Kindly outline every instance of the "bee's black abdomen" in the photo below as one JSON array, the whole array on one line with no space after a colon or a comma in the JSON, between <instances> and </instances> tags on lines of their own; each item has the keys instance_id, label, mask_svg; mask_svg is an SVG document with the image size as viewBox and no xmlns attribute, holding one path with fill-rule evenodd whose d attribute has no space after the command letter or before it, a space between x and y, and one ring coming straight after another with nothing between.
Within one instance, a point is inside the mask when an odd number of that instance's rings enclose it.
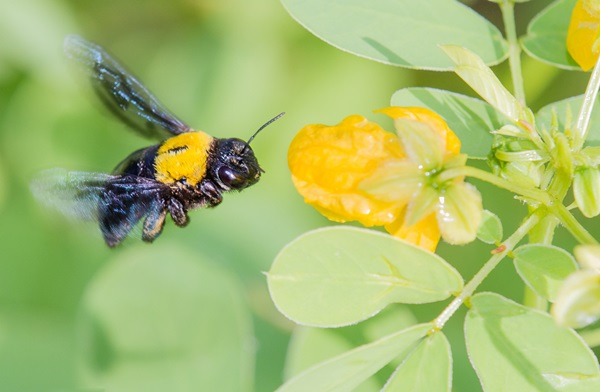
<instances>
[{"instance_id":1,"label":"bee's black abdomen","mask_svg":"<svg viewBox=\"0 0 600 392\"><path fill-rule=\"evenodd\" d=\"M155 169L154 164L158 150L161 145L155 145L153 146L141 149L134 152L127 157L114 169L113 174L128 175L154 179L155 177Z\"/></svg>"},{"instance_id":2,"label":"bee's black abdomen","mask_svg":"<svg viewBox=\"0 0 600 392\"><path fill-rule=\"evenodd\" d=\"M114 247L124 240L136 224L145 216L149 216L152 222L147 222L144 228L147 232L148 240L156 238L160 233L164 219L163 213L164 207L164 190L152 180L141 177L125 176L109 182L101 192L98 208L98 218L101 231L106 242L109 246Z\"/></svg>"}]
</instances>

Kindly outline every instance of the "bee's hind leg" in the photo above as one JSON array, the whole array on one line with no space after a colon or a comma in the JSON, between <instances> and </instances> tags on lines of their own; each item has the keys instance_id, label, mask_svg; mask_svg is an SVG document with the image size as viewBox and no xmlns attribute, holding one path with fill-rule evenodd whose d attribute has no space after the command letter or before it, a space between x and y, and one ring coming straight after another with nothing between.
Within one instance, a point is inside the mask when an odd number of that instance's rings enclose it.
<instances>
[{"instance_id":1,"label":"bee's hind leg","mask_svg":"<svg viewBox=\"0 0 600 392\"><path fill-rule=\"evenodd\" d=\"M167 214L167 210L163 208L149 214L144 221L143 225L142 240L146 242L153 242L161 233L163 229L165 223L165 219Z\"/></svg>"}]
</instances>

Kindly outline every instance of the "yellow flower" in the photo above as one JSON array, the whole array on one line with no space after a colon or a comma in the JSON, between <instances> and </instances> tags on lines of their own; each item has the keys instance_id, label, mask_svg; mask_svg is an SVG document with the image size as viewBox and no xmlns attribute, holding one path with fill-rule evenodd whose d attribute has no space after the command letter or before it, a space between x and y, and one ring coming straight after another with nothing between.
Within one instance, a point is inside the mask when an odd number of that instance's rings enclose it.
<instances>
[{"instance_id":1,"label":"yellow flower","mask_svg":"<svg viewBox=\"0 0 600 392\"><path fill-rule=\"evenodd\" d=\"M404 158L404 154L398 140L397 136L385 131L376 124L370 122L360 115L348 116L339 125L331 127L318 124L308 125L301 130L291 143L288 155L288 162L294 184L307 203L312 205L330 220L341 222L355 220L366 226L381 225L392 222L398 216L400 209L395 203L376 200L358 189L360 182L371 175L385 161Z\"/></svg>"},{"instance_id":2,"label":"yellow flower","mask_svg":"<svg viewBox=\"0 0 600 392\"><path fill-rule=\"evenodd\" d=\"M587 71L593 67L597 61L600 53L598 42L598 38L600 31L600 1L596 0L578 0L574 8L571 17L567 38L567 48L569 53L584 71Z\"/></svg>"},{"instance_id":3,"label":"yellow flower","mask_svg":"<svg viewBox=\"0 0 600 392\"><path fill-rule=\"evenodd\" d=\"M397 135L387 132L377 125L358 115L350 116L336 126L308 125L301 130L291 143L288 154L288 161L294 184L305 201L331 220L342 222L355 220L366 226L384 226L388 232L429 250L434 250L441 236L449 243L465 243L473 240L481 219L481 197L475 188L463 182L462 176L445 178L439 176L447 169L464 165L466 157L460 154L460 141L441 117L428 109L412 107L389 107L378 111L394 119Z\"/></svg>"}]
</instances>

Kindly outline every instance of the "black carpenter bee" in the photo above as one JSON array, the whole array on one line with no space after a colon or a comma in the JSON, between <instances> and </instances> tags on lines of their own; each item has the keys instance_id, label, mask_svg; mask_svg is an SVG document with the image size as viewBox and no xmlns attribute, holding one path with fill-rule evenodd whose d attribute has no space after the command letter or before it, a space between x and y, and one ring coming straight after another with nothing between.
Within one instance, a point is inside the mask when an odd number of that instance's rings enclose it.
<instances>
[{"instance_id":1,"label":"black carpenter bee","mask_svg":"<svg viewBox=\"0 0 600 392\"><path fill-rule=\"evenodd\" d=\"M259 128L247 142L236 138L220 139L201 131L194 130L172 115L148 90L101 47L78 36L72 35L65 38L65 53L82 67L90 77L94 90L109 110L141 135L162 140L158 144L135 151L118 164L112 174L77 172L55 169L44 172L32 183L32 190L41 201L77 218L97 220L107 246L113 247L122 242L136 225L142 221L142 240L152 242L160 235L168 213L177 226L183 227L189 223L188 211L195 208L214 207L221 203L224 192L235 190L240 191L256 183L263 172L249 144L259 131L285 114L278 115Z\"/></svg>"}]
</instances>

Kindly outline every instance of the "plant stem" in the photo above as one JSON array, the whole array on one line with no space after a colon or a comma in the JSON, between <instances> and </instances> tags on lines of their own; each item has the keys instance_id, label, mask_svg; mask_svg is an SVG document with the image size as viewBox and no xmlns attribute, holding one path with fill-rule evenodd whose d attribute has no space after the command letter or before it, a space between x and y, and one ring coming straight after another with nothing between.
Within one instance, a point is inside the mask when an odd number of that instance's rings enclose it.
<instances>
[{"instance_id":1,"label":"plant stem","mask_svg":"<svg viewBox=\"0 0 600 392\"><path fill-rule=\"evenodd\" d=\"M524 297L523 304L528 307L533 308L546 312L548 309L548 302L527 285L525 285L524 293Z\"/></svg>"},{"instance_id":2,"label":"plant stem","mask_svg":"<svg viewBox=\"0 0 600 392\"><path fill-rule=\"evenodd\" d=\"M600 58L599 58L593 70L583 99L583 103L578 116L575 130L573 150L577 152L582 148L587 136L589 125L591 115L600 85Z\"/></svg>"},{"instance_id":3,"label":"plant stem","mask_svg":"<svg viewBox=\"0 0 600 392\"><path fill-rule=\"evenodd\" d=\"M446 181L459 176L466 176L476 178L512 192L530 200L540 203L546 206L550 212L558 218L563 226L574 236L576 240L582 244L598 244L596 240L580 223L568 210L563 204L552 198L547 192L533 188L527 188L511 182L486 171L470 166L463 166L446 170L439 175L437 179L440 182Z\"/></svg>"},{"instance_id":4,"label":"plant stem","mask_svg":"<svg viewBox=\"0 0 600 392\"><path fill-rule=\"evenodd\" d=\"M599 243L596 240L580 223L568 210L562 203L557 203L551 206L548 206L549 210L559 219L561 223L575 238L579 243L584 244L595 244Z\"/></svg>"},{"instance_id":5,"label":"plant stem","mask_svg":"<svg viewBox=\"0 0 600 392\"><path fill-rule=\"evenodd\" d=\"M506 255L508 252L512 251L515 247L540 220L547 212L541 209L537 209L534 213L529 216L523 223L502 245L505 248L500 252L493 255L464 287L460 294L451 302L433 322L435 330L441 330L450 317L456 312L466 299L470 297L481 283Z\"/></svg>"},{"instance_id":6,"label":"plant stem","mask_svg":"<svg viewBox=\"0 0 600 392\"><path fill-rule=\"evenodd\" d=\"M519 185L504 179L484 170L469 166L463 166L461 167L453 168L443 171L438 177L438 181L442 182L458 176L466 176L476 178L512 192L531 200L536 201L545 205L550 204L552 201L551 197L545 192L538 189L525 187Z\"/></svg>"},{"instance_id":7,"label":"plant stem","mask_svg":"<svg viewBox=\"0 0 600 392\"><path fill-rule=\"evenodd\" d=\"M522 75L520 53L521 55L521 49L517 38L514 13L514 5L512 1L508 0L504 0L499 3L502 14L505 32L509 47L509 62L513 84L514 93L517 100L524 106L526 106L523 79Z\"/></svg>"}]
</instances>

